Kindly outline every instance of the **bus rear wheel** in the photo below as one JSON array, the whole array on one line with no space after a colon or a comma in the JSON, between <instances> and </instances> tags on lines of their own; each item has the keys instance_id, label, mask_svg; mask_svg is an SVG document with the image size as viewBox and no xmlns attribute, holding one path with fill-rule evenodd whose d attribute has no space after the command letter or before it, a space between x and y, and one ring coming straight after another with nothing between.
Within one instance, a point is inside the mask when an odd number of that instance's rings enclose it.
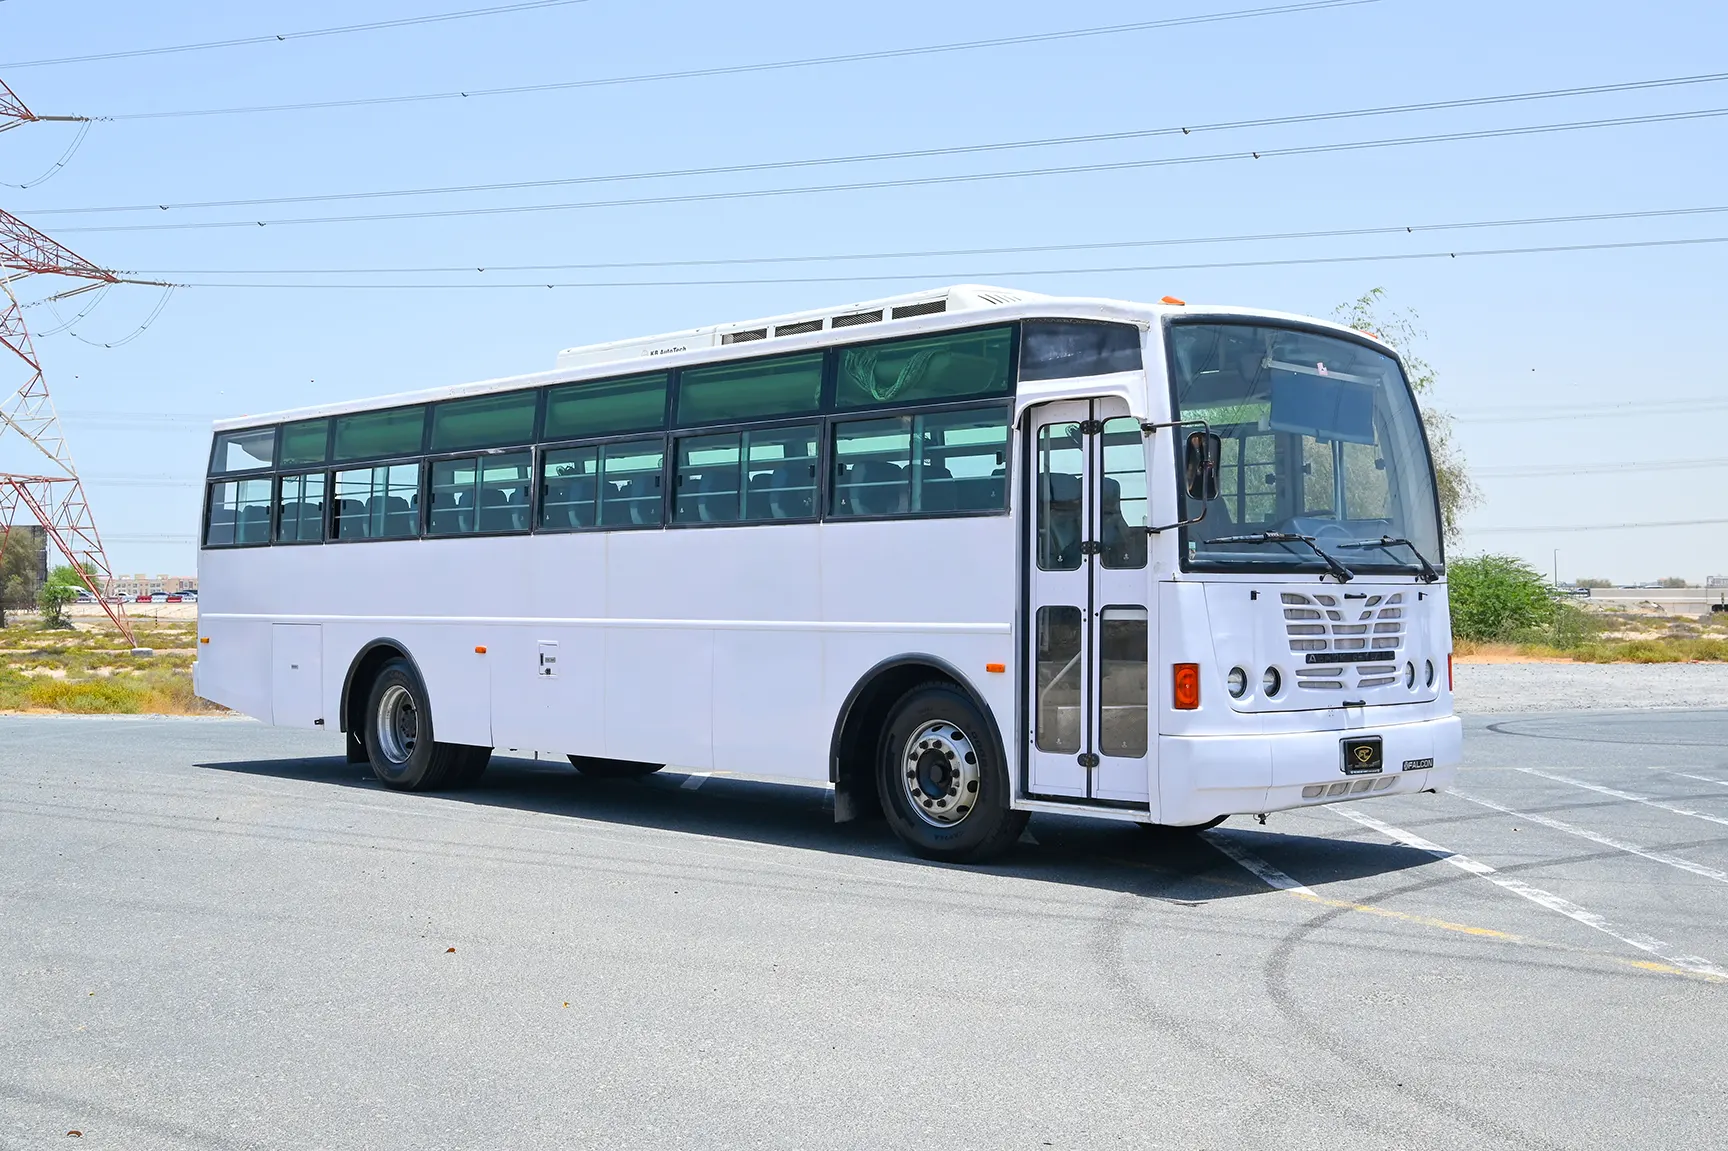
<instances>
[{"instance_id":1,"label":"bus rear wheel","mask_svg":"<svg viewBox=\"0 0 1728 1151\"><path fill-rule=\"evenodd\" d=\"M967 695L952 682L932 681L914 687L894 706L884 726L878 752L878 785L882 806L892 829L913 852L926 858L952 862L980 862L999 854L1020 838L1028 814L1010 809L1007 771L992 749L987 720Z\"/></svg>"},{"instance_id":2,"label":"bus rear wheel","mask_svg":"<svg viewBox=\"0 0 1728 1151\"><path fill-rule=\"evenodd\" d=\"M426 791L467 786L475 784L490 762L491 748L435 742L426 692L411 663L398 657L382 665L369 691L363 739L368 759L376 777L388 787L406 791Z\"/></svg>"},{"instance_id":3,"label":"bus rear wheel","mask_svg":"<svg viewBox=\"0 0 1728 1151\"><path fill-rule=\"evenodd\" d=\"M665 765L661 764L575 755L571 754L568 758L576 769L585 776L600 779L632 779L644 777L662 769Z\"/></svg>"}]
</instances>

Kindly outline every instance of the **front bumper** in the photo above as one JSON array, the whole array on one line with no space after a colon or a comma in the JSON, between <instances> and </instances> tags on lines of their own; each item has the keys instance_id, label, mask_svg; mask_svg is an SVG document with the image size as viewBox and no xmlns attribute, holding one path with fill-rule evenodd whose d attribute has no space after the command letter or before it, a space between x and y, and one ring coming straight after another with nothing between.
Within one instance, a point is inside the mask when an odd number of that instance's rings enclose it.
<instances>
[{"instance_id":1,"label":"front bumper","mask_svg":"<svg viewBox=\"0 0 1728 1151\"><path fill-rule=\"evenodd\" d=\"M1192 826L1225 815L1265 813L1351 799L1445 789L1453 783L1461 758L1461 722L1456 717L1329 731L1230 736L1159 736L1159 823ZM1382 737L1384 769L1378 774L1350 775L1343 773L1342 739L1373 735ZM1404 763L1432 765L1402 770Z\"/></svg>"}]
</instances>

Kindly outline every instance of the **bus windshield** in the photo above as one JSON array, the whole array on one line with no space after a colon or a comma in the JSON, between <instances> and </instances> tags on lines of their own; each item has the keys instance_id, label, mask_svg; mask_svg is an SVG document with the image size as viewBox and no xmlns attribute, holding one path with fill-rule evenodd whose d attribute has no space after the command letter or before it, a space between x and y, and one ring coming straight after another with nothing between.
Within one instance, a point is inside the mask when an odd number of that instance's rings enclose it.
<instances>
[{"instance_id":1,"label":"bus windshield","mask_svg":"<svg viewBox=\"0 0 1728 1151\"><path fill-rule=\"evenodd\" d=\"M1183 529L1183 560L1188 568L1323 567L1326 561L1301 541L1231 542L1232 538L1269 532L1306 536L1357 571L1422 571L1421 557L1440 565L1441 545L1432 469L1417 409L1396 357L1351 339L1262 323L1176 322L1170 328L1172 384L1180 420L1205 420L1222 441L1218 496L1209 502L1188 499L1184 518L1204 517Z\"/></svg>"}]
</instances>

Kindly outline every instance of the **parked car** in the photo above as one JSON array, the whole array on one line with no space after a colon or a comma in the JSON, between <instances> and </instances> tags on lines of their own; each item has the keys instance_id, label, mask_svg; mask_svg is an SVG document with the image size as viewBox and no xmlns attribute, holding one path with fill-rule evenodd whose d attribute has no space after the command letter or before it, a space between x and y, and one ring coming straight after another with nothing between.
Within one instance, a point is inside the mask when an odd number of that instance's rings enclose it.
<instances>
[{"instance_id":1,"label":"parked car","mask_svg":"<svg viewBox=\"0 0 1728 1151\"><path fill-rule=\"evenodd\" d=\"M1588 587L1573 587L1566 590L1567 594L1574 597L1590 597L1592 593L1592 589Z\"/></svg>"},{"instance_id":2,"label":"parked car","mask_svg":"<svg viewBox=\"0 0 1728 1151\"><path fill-rule=\"evenodd\" d=\"M163 592L157 592L149 595L148 602L156 604L162 604L168 602L167 594Z\"/></svg>"},{"instance_id":3,"label":"parked car","mask_svg":"<svg viewBox=\"0 0 1728 1151\"><path fill-rule=\"evenodd\" d=\"M141 593L135 597L134 603L151 603L151 596L147 593Z\"/></svg>"}]
</instances>

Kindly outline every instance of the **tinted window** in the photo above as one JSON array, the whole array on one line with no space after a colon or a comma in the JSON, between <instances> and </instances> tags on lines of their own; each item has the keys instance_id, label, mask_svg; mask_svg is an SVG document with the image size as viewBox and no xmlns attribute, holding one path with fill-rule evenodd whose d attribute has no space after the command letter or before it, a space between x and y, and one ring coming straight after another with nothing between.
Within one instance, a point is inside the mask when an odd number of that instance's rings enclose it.
<instances>
[{"instance_id":1,"label":"tinted window","mask_svg":"<svg viewBox=\"0 0 1728 1151\"><path fill-rule=\"evenodd\" d=\"M218 434L214 444L211 466L212 473L219 474L270 468L273 462L276 433L274 427Z\"/></svg>"},{"instance_id":2,"label":"tinted window","mask_svg":"<svg viewBox=\"0 0 1728 1151\"><path fill-rule=\"evenodd\" d=\"M866 345L840 350L836 403L841 409L888 403L911 403L1005 394L1010 390L1009 369L1013 329L1004 328Z\"/></svg>"},{"instance_id":3,"label":"tinted window","mask_svg":"<svg viewBox=\"0 0 1728 1151\"><path fill-rule=\"evenodd\" d=\"M323 463L327 457L329 420L319 419L287 424L282 427L279 465L285 467L300 466Z\"/></svg>"},{"instance_id":4,"label":"tinted window","mask_svg":"<svg viewBox=\"0 0 1728 1151\"><path fill-rule=\"evenodd\" d=\"M437 536L479 532L486 533L527 531L530 521L529 503L531 455L527 452L438 461L431 464L429 535Z\"/></svg>"},{"instance_id":5,"label":"tinted window","mask_svg":"<svg viewBox=\"0 0 1728 1151\"><path fill-rule=\"evenodd\" d=\"M860 420L836 425L830 514L836 518L997 510L1006 507L1005 465L1008 429L1008 409L995 408Z\"/></svg>"},{"instance_id":6,"label":"tinted window","mask_svg":"<svg viewBox=\"0 0 1728 1151\"><path fill-rule=\"evenodd\" d=\"M222 482L211 485L209 520L206 529L205 544L215 546L268 543L270 539L271 481L267 478Z\"/></svg>"},{"instance_id":7,"label":"tinted window","mask_svg":"<svg viewBox=\"0 0 1728 1151\"><path fill-rule=\"evenodd\" d=\"M334 458L339 461L396 455L417 454L421 449L425 412L423 406L341 416L335 419L335 435Z\"/></svg>"},{"instance_id":8,"label":"tinted window","mask_svg":"<svg viewBox=\"0 0 1728 1151\"><path fill-rule=\"evenodd\" d=\"M531 442L538 394L532 391L484 396L438 404L433 409L431 450L440 451L517 445Z\"/></svg>"},{"instance_id":9,"label":"tinted window","mask_svg":"<svg viewBox=\"0 0 1728 1151\"><path fill-rule=\"evenodd\" d=\"M662 523L662 474L664 462L664 442L654 439L548 451L543 456L541 482L541 527L554 530L574 528L652 526Z\"/></svg>"},{"instance_id":10,"label":"tinted window","mask_svg":"<svg viewBox=\"0 0 1728 1151\"><path fill-rule=\"evenodd\" d=\"M680 374L678 401L678 423L682 426L704 423L726 422L814 412L819 404L823 356L818 354L758 360L687 370Z\"/></svg>"},{"instance_id":11,"label":"tinted window","mask_svg":"<svg viewBox=\"0 0 1728 1151\"><path fill-rule=\"evenodd\" d=\"M735 433L680 439L677 444L675 487L674 522L685 523L708 522L735 522L741 518L740 484L741 435Z\"/></svg>"},{"instance_id":12,"label":"tinted window","mask_svg":"<svg viewBox=\"0 0 1728 1151\"><path fill-rule=\"evenodd\" d=\"M656 429L664 425L668 373L653 373L615 379L593 381L553 388L549 391L543 439L550 441Z\"/></svg>"},{"instance_id":13,"label":"tinted window","mask_svg":"<svg viewBox=\"0 0 1728 1151\"><path fill-rule=\"evenodd\" d=\"M1024 324L1018 377L1023 381L1071 378L1142 369L1141 332L1135 325L1074 321L1040 321Z\"/></svg>"},{"instance_id":14,"label":"tinted window","mask_svg":"<svg viewBox=\"0 0 1728 1151\"><path fill-rule=\"evenodd\" d=\"M410 538L419 535L419 464L399 464L337 472L335 480L336 539L356 539Z\"/></svg>"},{"instance_id":15,"label":"tinted window","mask_svg":"<svg viewBox=\"0 0 1728 1151\"><path fill-rule=\"evenodd\" d=\"M319 541L324 538L323 514L324 510L326 478L322 472L281 478L278 498L276 540L283 542Z\"/></svg>"}]
</instances>

